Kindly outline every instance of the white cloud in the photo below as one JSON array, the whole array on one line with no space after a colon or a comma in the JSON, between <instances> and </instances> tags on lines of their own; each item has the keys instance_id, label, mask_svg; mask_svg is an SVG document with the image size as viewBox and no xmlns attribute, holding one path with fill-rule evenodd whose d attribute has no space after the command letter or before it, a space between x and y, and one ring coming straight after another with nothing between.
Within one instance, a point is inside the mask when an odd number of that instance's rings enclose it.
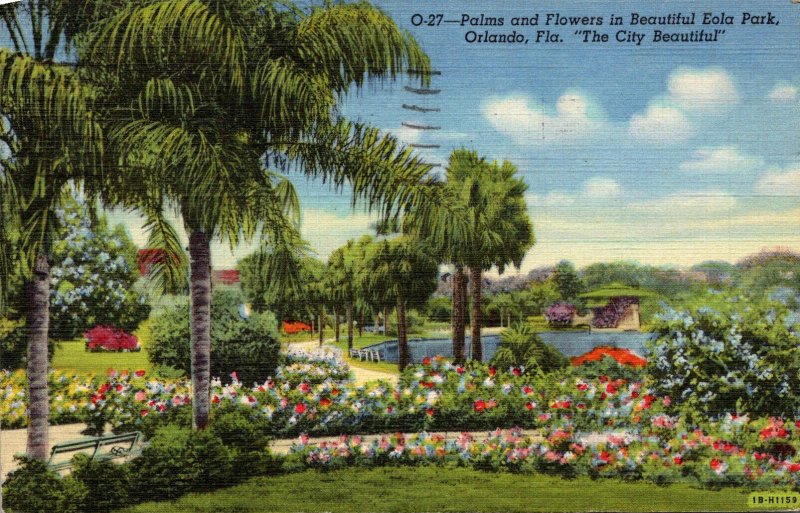
<instances>
[{"instance_id":1,"label":"white cloud","mask_svg":"<svg viewBox=\"0 0 800 513\"><path fill-rule=\"evenodd\" d=\"M724 147L707 147L699 149L692 154L692 159L681 163L679 167L681 171L705 173L731 173L745 171L750 171L761 167L765 164L762 158L741 153L736 147L730 146Z\"/></svg>"},{"instance_id":2,"label":"white cloud","mask_svg":"<svg viewBox=\"0 0 800 513\"><path fill-rule=\"evenodd\" d=\"M602 116L589 99L582 92L565 92L557 101L555 107L551 109L531 101L526 96L514 95L503 98L490 98L482 104L482 113L495 129L511 138L519 145L544 144L566 140L578 140L591 136L604 126Z\"/></svg>"},{"instance_id":3,"label":"white cloud","mask_svg":"<svg viewBox=\"0 0 800 513\"><path fill-rule=\"evenodd\" d=\"M776 102L791 102L797 100L798 96L798 88L786 83L778 83L772 90L769 95L769 99Z\"/></svg>"},{"instance_id":4,"label":"white cloud","mask_svg":"<svg viewBox=\"0 0 800 513\"><path fill-rule=\"evenodd\" d=\"M800 196L800 163L787 171L781 170L773 170L764 174L756 184L755 191L761 195L772 196Z\"/></svg>"},{"instance_id":5,"label":"white cloud","mask_svg":"<svg viewBox=\"0 0 800 513\"><path fill-rule=\"evenodd\" d=\"M320 258L326 258L332 251L346 243L349 239L358 237L370 232L370 226L377 218L369 214L348 212L344 215L322 209L305 208L302 212L301 236L309 242Z\"/></svg>"},{"instance_id":6,"label":"white cloud","mask_svg":"<svg viewBox=\"0 0 800 513\"><path fill-rule=\"evenodd\" d=\"M634 114L631 118L628 131L632 138L655 145L669 145L679 143L689 138L694 132L692 124L680 109L666 105L650 105L643 114Z\"/></svg>"},{"instance_id":7,"label":"white cloud","mask_svg":"<svg viewBox=\"0 0 800 513\"><path fill-rule=\"evenodd\" d=\"M422 134L422 130L414 129L402 125L396 129L390 131L393 135L403 143L407 145L419 142Z\"/></svg>"},{"instance_id":8,"label":"white cloud","mask_svg":"<svg viewBox=\"0 0 800 513\"><path fill-rule=\"evenodd\" d=\"M612 179L604 177L592 177L585 182L583 188L583 195L588 198L603 199L615 198L621 195L622 189L619 183Z\"/></svg>"},{"instance_id":9,"label":"white cloud","mask_svg":"<svg viewBox=\"0 0 800 513\"><path fill-rule=\"evenodd\" d=\"M684 110L709 114L721 114L728 110L739 101L739 94L736 87L731 78L723 69L704 69L680 68L672 73L668 80L668 88L669 98Z\"/></svg>"},{"instance_id":10,"label":"white cloud","mask_svg":"<svg viewBox=\"0 0 800 513\"><path fill-rule=\"evenodd\" d=\"M630 208L643 214L673 217L679 216L685 218L704 217L711 213L719 214L731 212L737 205L737 198L729 193L716 191L676 193L654 200L632 203Z\"/></svg>"}]
</instances>

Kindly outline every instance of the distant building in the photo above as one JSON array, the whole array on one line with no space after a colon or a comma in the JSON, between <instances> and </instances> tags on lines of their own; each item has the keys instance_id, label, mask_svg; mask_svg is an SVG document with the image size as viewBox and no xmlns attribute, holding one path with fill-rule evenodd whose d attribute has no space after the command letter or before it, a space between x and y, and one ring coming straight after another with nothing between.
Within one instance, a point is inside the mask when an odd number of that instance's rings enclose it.
<instances>
[{"instance_id":1,"label":"distant building","mask_svg":"<svg viewBox=\"0 0 800 513\"><path fill-rule=\"evenodd\" d=\"M212 274L211 278L212 284L217 285L240 285L240 271L233 269L224 269L222 270L212 270Z\"/></svg>"},{"instance_id":2,"label":"distant building","mask_svg":"<svg viewBox=\"0 0 800 513\"><path fill-rule=\"evenodd\" d=\"M153 266L164 262L167 257L166 251L162 249L139 249L137 256L137 265L141 276L145 278L149 277L152 271ZM224 269L220 270L212 270L211 280L213 285L225 285L234 286L240 284L240 274L238 270L232 269Z\"/></svg>"}]
</instances>

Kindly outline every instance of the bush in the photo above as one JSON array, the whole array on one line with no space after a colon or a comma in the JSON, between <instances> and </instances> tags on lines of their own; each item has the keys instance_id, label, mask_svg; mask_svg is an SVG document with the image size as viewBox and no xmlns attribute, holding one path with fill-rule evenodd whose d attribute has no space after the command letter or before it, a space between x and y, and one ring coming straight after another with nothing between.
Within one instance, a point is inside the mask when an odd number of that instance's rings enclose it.
<instances>
[{"instance_id":1,"label":"bush","mask_svg":"<svg viewBox=\"0 0 800 513\"><path fill-rule=\"evenodd\" d=\"M24 457L14 456L19 464L17 469L9 473L3 484L3 501L8 510L18 513L50 513L55 511L72 512L78 511L76 505L72 501L78 497L67 495L67 488L64 483L55 472L49 470L44 462Z\"/></svg>"},{"instance_id":2,"label":"bush","mask_svg":"<svg viewBox=\"0 0 800 513\"><path fill-rule=\"evenodd\" d=\"M544 315L550 325L558 327L566 327L570 325L574 316L577 312L577 308L569 303L559 301L550 306L546 311Z\"/></svg>"},{"instance_id":3,"label":"bush","mask_svg":"<svg viewBox=\"0 0 800 513\"><path fill-rule=\"evenodd\" d=\"M230 482L231 464L231 454L220 438L210 431L196 431L175 426L167 426L158 430L148 446L144 448L140 457L132 461L132 477L137 489L132 494L138 500L173 499L191 491L202 490L219 487Z\"/></svg>"},{"instance_id":4,"label":"bush","mask_svg":"<svg viewBox=\"0 0 800 513\"><path fill-rule=\"evenodd\" d=\"M276 322L272 313L253 313L246 320L240 316L238 308L244 299L240 292L218 288L213 295L211 315L212 319L211 342L212 347L211 374L227 381L230 374L235 371L243 383L261 382L274 375L279 359L280 345ZM187 298L173 306L167 307L152 323L152 342L148 352L149 359L155 365L167 365L190 373L191 366L190 349L189 303Z\"/></svg>"},{"instance_id":5,"label":"bush","mask_svg":"<svg viewBox=\"0 0 800 513\"><path fill-rule=\"evenodd\" d=\"M544 343L541 339L528 325L519 324L515 327L507 329L501 332L501 339L497 350L491 361L492 365L502 369L508 369L512 367L524 368L526 373L550 372L564 367L568 364L567 360L554 346Z\"/></svg>"},{"instance_id":6,"label":"bush","mask_svg":"<svg viewBox=\"0 0 800 513\"><path fill-rule=\"evenodd\" d=\"M87 454L77 454L72 458L73 465L71 474L63 481L67 490L81 490L81 501L74 497L70 497L74 504L79 504L78 510L96 513L111 511L125 506L128 500L128 491L130 487L129 473L130 469L128 465L114 463L110 461L100 461L92 460Z\"/></svg>"},{"instance_id":7,"label":"bush","mask_svg":"<svg viewBox=\"0 0 800 513\"><path fill-rule=\"evenodd\" d=\"M406 310L406 316L407 332L408 334L421 332L424 322L424 318L415 310ZM398 336L397 323L397 317L396 312L392 312L388 318L388 331L387 335L392 336Z\"/></svg>"},{"instance_id":8,"label":"bush","mask_svg":"<svg viewBox=\"0 0 800 513\"><path fill-rule=\"evenodd\" d=\"M86 341L86 349L93 352L102 351L109 351L113 352L126 351L139 351L140 347L137 337L122 330L107 326L97 326L83 334Z\"/></svg>"},{"instance_id":9,"label":"bush","mask_svg":"<svg viewBox=\"0 0 800 513\"><path fill-rule=\"evenodd\" d=\"M687 414L716 417L725 412L735 412L769 416L793 416L800 408L800 339L797 325L792 322L790 312L778 303L751 303L741 298L729 301L716 310L706 307L694 308L681 312L670 310L656 318L652 329L657 337L647 346L648 372L657 391L670 397L676 407L681 405Z\"/></svg>"},{"instance_id":10,"label":"bush","mask_svg":"<svg viewBox=\"0 0 800 513\"><path fill-rule=\"evenodd\" d=\"M280 467L280 461L273 457L267 448L270 439L268 435L269 425L264 418L251 418L245 411L230 407L215 414L211 427L212 433L219 437L231 453L233 468L237 478L241 479L258 475L274 474Z\"/></svg>"}]
</instances>

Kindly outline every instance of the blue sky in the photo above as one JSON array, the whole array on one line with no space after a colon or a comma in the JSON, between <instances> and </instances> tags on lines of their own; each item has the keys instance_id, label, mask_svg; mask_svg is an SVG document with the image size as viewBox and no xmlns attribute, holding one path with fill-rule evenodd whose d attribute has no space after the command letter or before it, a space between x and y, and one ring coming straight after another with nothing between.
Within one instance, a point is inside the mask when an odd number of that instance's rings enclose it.
<instances>
[{"instance_id":1,"label":"blue sky","mask_svg":"<svg viewBox=\"0 0 800 513\"><path fill-rule=\"evenodd\" d=\"M522 271L568 258L581 266L597 261L634 260L649 264L686 266L709 259L735 260L766 247L784 246L800 251L800 45L800 5L785 0L764 2L716 1L682 2L432 1L391 0L377 3L418 40L442 75L434 77L432 86L443 90L435 99L418 97L402 90L407 81L367 88L346 97L340 110L350 118L367 122L399 137L404 142L440 143L441 149L421 151L427 161L444 163L453 147L472 147L488 158L515 162L530 188L526 198L538 241L523 263ZM349 238L369 232L370 215L350 208L349 190L340 195L300 175L293 177L304 208L302 232L322 259ZM574 27L510 27L510 18L537 14L571 16L603 16L604 25L595 29L610 34L611 43L584 44L573 33ZM533 40L539 28L559 33L565 42L549 44L467 44L466 31L508 33L515 29ZM651 43L653 28L671 32L720 28L726 31L716 44ZM434 27L412 25L412 16L442 13L444 20L460 20L463 15L505 17L504 27L475 27L446 24ZM648 16L696 12L698 25L686 27L629 27L631 12ZM215 268L228 268L255 246L242 246L233 251L220 244L212 252ZM732 14L735 25L710 27L699 25L704 12ZM779 25L741 25L741 12L775 15ZM125 222L138 244L145 241L139 220L114 212L111 220ZM613 42L618 29L646 34L640 46ZM442 112L414 115L400 105L415 102L440 108ZM443 126L441 131L421 133L401 126L402 121ZM611 14L623 16L625 26L608 26Z\"/></svg>"}]
</instances>

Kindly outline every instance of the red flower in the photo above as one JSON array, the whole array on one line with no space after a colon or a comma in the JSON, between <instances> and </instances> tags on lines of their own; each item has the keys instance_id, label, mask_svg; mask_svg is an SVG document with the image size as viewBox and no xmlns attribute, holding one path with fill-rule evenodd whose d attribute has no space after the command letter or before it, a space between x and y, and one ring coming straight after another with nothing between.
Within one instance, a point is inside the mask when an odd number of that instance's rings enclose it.
<instances>
[{"instance_id":1,"label":"red flower","mask_svg":"<svg viewBox=\"0 0 800 513\"><path fill-rule=\"evenodd\" d=\"M336 396L341 392L336 388L333 388L331 391L331 395Z\"/></svg>"},{"instance_id":2,"label":"red flower","mask_svg":"<svg viewBox=\"0 0 800 513\"><path fill-rule=\"evenodd\" d=\"M607 394L604 392L600 394L599 398L601 401L606 399L607 398Z\"/></svg>"},{"instance_id":3,"label":"red flower","mask_svg":"<svg viewBox=\"0 0 800 513\"><path fill-rule=\"evenodd\" d=\"M465 368L461 366L459 366L456 368L456 372L460 375L464 373L465 372Z\"/></svg>"},{"instance_id":4,"label":"red flower","mask_svg":"<svg viewBox=\"0 0 800 513\"><path fill-rule=\"evenodd\" d=\"M393 408L392 406L388 406L387 409L387 413L391 414L393 412Z\"/></svg>"},{"instance_id":5,"label":"red flower","mask_svg":"<svg viewBox=\"0 0 800 513\"><path fill-rule=\"evenodd\" d=\"M682 465L683 461L683 460L682 456L674 456L672 460L675 465Z\"/></svg>"},{"instance_id":6,"label":"red flower","mask_svg":"<svg viewBox=\"0 0 800 513\"><path fill-rule=\"evenodd\" d=\"M639 397L639 393L637 391L633 391L631 394L631 397L634 398L634 399Z\"/></svg>"},{"instance_id":7,"label":"red flower","mask_svg":"<svg viewBox=\"0 0 800 513\"><path fill-rule=\"evenodd\" d=\"M142 377L147 373L145 372L147 371L139 369L141 370L134 371L136 372L134 373L136 377Z\"/></svg>"},{"instance_id":8,"label":"red flower","mask_svg":"<svg viewBox=\"0 0 800 513\"><path fill-rule=\"evenodd\" d=\"M519 376L521 375L521 371L519 368L515 367L512 370L512 374L515 376Z\"/></svg>"},{"instance_id":9,"label":"red flower","mask_svg":"<svg viewBox=\"0 0 800 513\"><path fill-rule=\"evenodd\" d=\"M479 399L474 402L473 407L476 412L480 412L486 409L486 404L484 400L480 399Z\"/></svg>"},{"instance_id":10,"label":"red flower","mask_svg":"<svg viewBox=\"0 0 800 513\"><path fill-rule=\"evenodd\" d=\"M321 398L319 402L320 406L326 407L330 405L331 404L331 400L328 398Z\"/></svg>"},{"instance_id":11,"label":"red flower","mask_svg":"<svg viewBox=\"0 0 800 513\"><path fill-rule=\"evenodd\" d=\"M800 472L800 463L792 463L790 464L789 465L788 470L793 473L795 473Z\"/></svg>"},{"instance_id":12,"label":"red flower","mask_svg":"<svg viewBox=\"0 0 800 513\"><path fill-rule=\"evenodd\" d=\"M422 361L422 364L425 366L429 366L431 362L431 358L429 357L424 357Z\"/></svg>"},{"instance_id":13,"label":"red flower","mask_svg":"<svg viewBox=\"0 0 800 513\"><path fill-rule=\"evenodd\" d=\"M436 385L431 381L420 381L419 384L424 388L432 388Z\"/></svg>"},{"instance_id":14,"label":"red flower","mask_svg":"<svg viewBox=\"0 0 800 513\"><path fill-rule=\"evenodd\" d=\"M718 459L715 458L710 460L709 465L711 469L716 471L717 470L722 466L722 461Z\"/></svg>"},{"instance_id":15,"label":"red flower","mask_svg":"<svg viewBox=\"0 0 800 513\"><path fill-rule=\"evenodd\" d=\"M617 387L613 384L615 383L608 383L606 387L606 392L609 394L615 394L617 391Z\"/></svg>"},{"instance_id":16,"label":"red flower","mask_svg":"<svg viewBox=\"0 0 800 513\"><path fill-rule=\"evenodd\" d=\"M426 415L430 417L434 416L435 410L432 408L428 408L426 411Z\"/></svg>"},{"instance_id":17,"label":"red flower","mask_svg":"<svg viewBox=\"0 0 800 513\"><path fill-rule=\"evenodd\" d=\"M298 387L300 391L307 394L311 389L308 383L302 382Z\"/></svg>"},{"instance_id":18,"label":"red flower","mask_svg":"<svg viewBox=\"0 0 800 513\"><path fill-rule=\"evenodd\" d=\"M303 414L306 410L306 406L302 403L298 403L294 408L294 412L299 415Z\"/></svg>"},{"instance_id":19,"label":"red flower","mask_svg":"<svg viewBox=\"0 0 800 513\"><path fill-rule=\"evenodd\" d=\"M492 366L491 365L488 369L488 373L490 377L492 377L496 375L496 368Z\"/></svg>"},{"instance_id":20,"label":"red flower","mask_svg":"<svg viewBox=\"0 0 800 513\"><path fill-rule=\"evenodd\" d=\"M584 383L578 383L577 385L577 389L581 391L585 391L589 388L588 384Z\"/></svg>"},{"instance_id":21,"label":"red flower","mask_svg":"<svg viewBox=\"0 0 800 513\"><path fill-rule=\"evenodd\" d=\"M611 458L610 454L606 451L602 451L599 456L601 460L605 462L609 462Z\"/></svg>"},{"instance_id":22,"label":"red flower","mask_svg":"<svg viewBox=\"0 0 800 513\"><path fill-rule=\"evenodd\" d=\"M533 404L530 402L528 402L525 404L525 408L529 411L533 410Z\"/></svg>"},{"instance_id":23,"label":"red flower","mask_svg":"<svg viewBox=\"0 0 800 513\"><path fill-rule=\"evenodd\" d=\"M218 395L215 394L212 398L211 402L214 404L216 404L220 403L220 399Z\"/></svg>"},{"instance_id":24,"label":"red flower","mask_svg":"<svg viewBox=\"0 0 800 513\"><path fill-rule=\"evenodd\" d=\"M250 395L248 396L248 400L250 403L254 403L256 402L256 398L254 396Z\"/></svg>"},{"instance_id":25,"label":"red flower","mask_svg":"<svg viewBox=\"0 0 800 513\"><path fill-rule=\"evenodd\" d=\"M525 385L523 388L523 392L525 395L529 395L533 393L533 389L528 385Z\"/></svg>"},{"instance_id":26,"label":"red flower","mask_svg":"<svg viewBox=\"0 0 800 513\"><path fill-rule=\"evenodd\" d=\"M142 409L141 411L140 409L140 414L142 417L146 416L149 412L149 410L147 409Z\"/></svg>"}]
</instances>

